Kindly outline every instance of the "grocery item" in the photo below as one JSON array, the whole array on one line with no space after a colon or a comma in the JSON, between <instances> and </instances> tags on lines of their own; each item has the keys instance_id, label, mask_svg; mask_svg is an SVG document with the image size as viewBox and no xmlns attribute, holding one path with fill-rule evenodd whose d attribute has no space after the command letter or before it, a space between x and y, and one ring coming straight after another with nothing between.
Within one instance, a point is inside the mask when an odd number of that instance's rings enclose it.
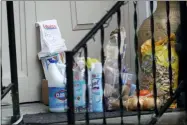
<instances>
[{"instance_id":1,"label":"grocery item","mask_svg":"<svg viewBox=\"0 0 187 125\"><path fill-rule=\"evenodd\" d=\"M102 65L99 61L98 63L95 63L92 65L93 67L91 79L92 85L92 108L93 112L103 112L103 95L102 80Z\"/></svg>"},{"instance_id":2,"label":"grocery item","mask_svg":"<svg viewBox=\"0 0 187 125\"><path fill-rule=\"evenodd\" d=\"M135 110L137 110L138 99L135 95L134 97L130 97L127 101L124 102L124 106L128 112L130 109L130 111ZM144 101L143 98L139 98L140 108L142 111L143 109L143 105Z\"/></svg>"},{"instance_id":3,"label":"grocery item","mask_svg":"<svg viewBox=\"0 0 187 125\"><path fill-rule=\"evenodd\" d=\"M155 108L154 99L153 97L145 97L141 96L140 98L139 96L140 109L143 110L153 110ZM137 104L138 104L138 100L137 96L131 96L133 97L129 97L126 101L123 101L123 107L128 111L134 111L138 109ZM111 104L113 108L116 108L120 107L120 104L119 100L114 100L109 103ZM160 109L162 103L160 99L158 97L157 99L157 108Z\"/></svg>"},{"instance_id":4,"label":"grocery item","mask_svg":"<svg viewBox=\"0 0 187 125\"><path fill-rule=\"evenodd\" d=\"M105 53L105 57L108 58L113 59L117 59L118 57L118 28L114 30L113 30L110 35L110 41L109 39L107 46L106 44ZM120 29L121 33L120 31L121 37L121 41L120 52L122 56L123 59L125 57L126 45L125 41L126 37L126 32L124 27L121 27Z\"/></svg>"},{"instance_id":5,"label":"grocery item","mask_svg":"<svg viewBox=\"0 0 187 125\"><path fill-rule=\"evenodd\" d=\"M128 95L129 96L130 96L134 95L136 91L135 92L136 88L136 85L134 83L135 79L134 81L135 77L134 74L130 73L126 73L126 72L122 74L122 78L123 82L122 84L126 86L129 86L129 90L130 88Z\"/></svg>"},{"instance_id":6,"label":"grocery item","mask_svg":"<svg viewBox=\"0 0 187 125\"><path fill-rule=\"evenodd\" d=\"M92 86L91 75L92 75L90 70L88 70L88 81L89 95L89 111L92 112L93 112L92 103Z\"/></svg>"},{"instance_id":7,"label":"grocery item","mask_svg":"<svg viewBox=\"0 0 187 125\"><path fill-rule=\"evenodd\" d=\"M125 57L127 45L125 40L126 38L126 32L124 27L121 27L120 29L121 41L120 49L118 51L118 33L119 29L117 28L111 32L110 37L110 39L107 44L105 50L105 58L106 56L104 67L105 85L104 92L106 103L107 110L112 110L119 109L119 107L112 106L111 103L117 101L119 101L120 96L121 95L124 100L128 99L128 97L134 93L136 88L137 87L133 84L131 85L132 82L129 78L129 82L128 80L123 78L124 73L128 73L129 69L125 63ZM119 91L119 75L121 72L122 84L122 92L120 95ZM119 52L121 56L121 68L119 72L118 63L118 56ZM131 84L126 84L126 83L130 83Z\"/></svg>"},{"instance_id":8,"label":"grocery item","mask_svg":"<svg viewBox=\"0 0 187 125\"><path fill-rule=\"evenodd\" d=\"M85 77L84 79L85 75L84 74L85 70L84 66L85 64L83 60L79 60L75 63L78 64L73 68L74 88L74 98L75 108L75 112L84 112L86 111L86 107L85 92L86 88Z\"/></svg>"},{"instance_id":9,"label":"grocery item","mask_svg":"<svg viewBox=\"0 0 187 125\"><path fill-rule=\"evenodd\" d=\"M153 97L148 97L144 98L143 106L143 110L153 110L155 108L154 99ZM160 100L158 97L156 101L157 103L157 107L159 110L162 104L161 100Z\"/></svg>"},{"instance_id":10,"label":"grocery item","mask_svg":"<svg viewBox=\"0 0 187 125\"><path fill-rule=\"evenodd\" d=\"M156 79L157 91L158 97L162 98L164 102L167 98L169 98L169 89L170 85L169 76L169 71L168 52L167 45L168 41L167 38L165 38L155 42L155 49L156 67ZM141 62L142 62L141 66L142 72L140 88L143 89L148 90L153 92L153 84L152 65L152 55L151 40L147 40L141 47L141 56L142 54ZM176 39L175 34L172 33L170 37L171 43L171 54L172 58L171 62L172 70L172 87L174 91L177 87L178 79L178 57L175 48L175 43Z\"/></svg>"},{"instance_id":11,"label":"grocery item","mask_svg":"<svg viewBox=\"0 0 187 125\"><path fill-rule=\"evenodd\" d=\"M37 24L35 25L39 26L40 30L40 36L41 50L38 54L39 58L49 56L52 54L52 55L56 53L60 53L66 51L67 49L66 45L65 44L65 40L61 37L61 33L56 20L54 19L52 20L48 20L35 23Z\"/></svg>"},{"instance_id":12,"label":"grocery item","mask_svg":"<svg viewBox=\"0 0 187 125\"><path fill-rule=\"evenodd\" d=\"M115 100L118 100L120 96L119 91L119 73L117 65L117 60L113 59L107 59L105 62L104 68L105 84L104 94L106 102L106 104L105 102L107 108L105 109L109 110L113 110L117 108L116 107L112 107L111 102Z\"/></svg>"},{"instance_id":13,"label":"grocery item","mask_svg":"<svg viewBox=\"0 0 187 125\"><path fill-rule=\"evenodd\" d=\"M140 90L139 95L141 96L145 96L150 94L150 91L148 90Z\"/></svg>"},{"instance_id":14,"label":"grocery item","mask_svg":"<svg viewBox=\"0 0 187 125\"><path fill-rule=\"evenodd\" d=\"M104 72L105 78L105 86L104 93L106 101L106 104L107 110L115 110L120 108L119 105L114 105L112 104L118 102L120 97L119 88L119 74L118 65L118 61L114 59L107 59L105 62ZM131 73L127 73L126 71L121 73L122 75L122 94L121 92L122 99L123 101L128 100L129 97L135 95L136 91L136 85L134 83L134 75Z\"/></svg>"},{"instance_id":15,"label":"grocery item","mask_svg":"<svg viewBox=\"0 0 187 125\"><path fill-rule=\"evenodd\" d=\"M86 89L85 72L85 58L83 57L76 57L75 60L74 69L73 67L74 79L74 83L75 105L75 112L85 112L86 110L86 100L85 95ZM100 62L97 59L88 57L87 59L87 63L86 65L88 69L88 80L89 102L89 112L91 112L93 111L92 100L92 72L94 69L94 64Z\"/></svg>"},{"instance_id":16,"label":"grocery item","mask_svg":"<svg viewBox=\"0 0 187 125\"><path fill-rule=\"evenodd\" d=\"M67 109L67 100L65 84L65 78L60 72L56 64L57 64L58 60L57 60L53 58L48 58L47 61L48 63L47 70L48 68L47 72L48 76L47 81L48 79L49 96L49 110L52 112L65 112Z\"/></svg>"},{"instance_id":17,"label":"grocery item","mask_svg":"<svg viewBox=\"0 0 187 125\"><path fill-rule=\"evenodd\" d=\"M64 55L66 55L62 52L63 53L53 54L53 55L40 58L40 60L41 60L44 72L45 77L48 81L49 74L48 76L48 65L50 64L48 60L48 59L52 59L57 61L56 65L58 68L61 74L65 77L66 77L65 70L65 66L66 68L65 64L65 60Z\"/></svg>"},{"instance_id":18,"label":"grocery item","mask_svg":"<svg viewBox=\"0 0 187 125\"><path fill-rule=\"evenodd\" d=\"M65 67L66 69L64 51L67 50L65 43L65 41L61 36L60 30L59 28L56 20L45 20L47 21L36 22L37 26L39 26L40 32L40 36L41 50L38 54L39 59L42 61L42 65L44 70L45 76L48 81L49 97L49 110L52 112L65 112L67 109L66 82L66 78Z\"/></svg>"}]
</instances>

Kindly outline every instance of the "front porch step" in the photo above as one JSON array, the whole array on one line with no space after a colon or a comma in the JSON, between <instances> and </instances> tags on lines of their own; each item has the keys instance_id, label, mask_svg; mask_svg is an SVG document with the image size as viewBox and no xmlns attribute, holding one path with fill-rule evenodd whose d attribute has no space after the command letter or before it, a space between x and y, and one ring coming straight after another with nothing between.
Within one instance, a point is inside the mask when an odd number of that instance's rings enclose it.
<instances>
[{"instance_id":1,"label":"front porch step","mask_svg":"<svg viewBox=\"0 0 187 125\"><path fill-rule=\"evenodd\" d=\"M39 124L48 125L59 125L63 124L65 125L67 124L67 120L66 113L49 113L48 111L48 107L44 105L41 103L32 103L28 104L21 104L20 107L21 113L23 116L23 120L25 124L26 125L41 125ZM184 117L184 112L182 112L179 110L169 110L167 111L171 113L165 113L163 117L160 119L164 119L162 121L166 122L167 121L173 125L176 123L178 123L179 120ZM2 125L10 125L10 118L12 115L12 106L2 106ZM133 125L137 123L137 112L130 112L124 111L124 115L123 119L125 123L129 123L123 125ZM120 123L120 115L119 111L116 111L112 112L106 112L107 122L108 124L115 123ZM93 124L102 124L103 113L90 113L90 123ZM141 120L144 124L146 122L150 119L152 115L150 111L145 111L143 112L142 112ZM85 124L85 114L83 113L80 113L76 114L76 124ZM163 124L166 125L168 124Z\"/></svg>"},{"instance_id":2,"label":"front porch step","mask_svg":"<svg viewBox=\"0 0 187 125\"><path fill-rule=\"evenodd\" d=\"M23 117L24 123L35 124L43 124L60 123L66 123L67 121L67 113L41 113L37 114L34 114L24 115L24 119ZM102 119L103 117L103 113L89 113L89 117L91 120L98 119ZM120 113L119 111L116 111L112 112L107 112L105 113L107 118L111 118L120 117ZM76 121L80 121L85 120L85 113L76 113L75 115L75 119ZM132 116L138 114L135 112L124 112L124 116ZM141 114L150 114L150 112L144 112Z\"/></svg>"},{"instance_id":3,"label":"front porch step","mask_svg":"<svg viewBox=\"0 0 187 125\"><path fill-rule=\"evenodd\" d=\"M24 115L24 116L23 120L25 124L31 125L34 124L48 124L61 123L67 124L67 114L65 113L38 113L40 114L36 114ZM108 123L120 123L120 113L119 111L116 111L112 112L105 112ZM124 115L123 120L124 118L125 123L132 124L138 123L137 122L137 112L130 112L124 111ZM98 124L102 124L103 113L89 113L90 124L91 123ZM142 117L141 121L144 123L148 121L152 117L152 113L154 112L146 111L142 111L141 113ZM76 113L75 117L76 123L77 124L84 124L85 122L85 113ZM166 115L168 120L168 118L169 116L174 117L172 116L177 114L177 115L181 116L181 112L175 111L177 112L172 112L172 110L169 110L167 111L171 113L165 113L170 115ZM177 118L176 116L175 118ZM172 123L174 123L173 121Z\"/></svg>"},{"instance_id":4,"label":"front porch step","mask_svg":"<svg viewBox=\"0 0 187 125\"><path fill-rule=\"evenodd\" d=\"M165 113L163 116L156 125L185 125L184 122L185 117L185 113L183 112L171 112L169 113ZM127 116L123 118L125 124L123 125L137 125L138 122L137 117L138 116ZM67 125L67 122L56 124L58 123L50 123L52 124L46 123L49 122L56 122L54 121L50 121L50 119L49 119L45 122L43 122L47 119L43 119L42 122L36 121L38 122L34 124L28 123L24 125L41 125L39 124L46 125ZM117 125L118 124L120 125L121 118L120 117L116 117L114 118L107 118L107 124L113 124ZM150 115L142 115L141 118L141 123L144 124L148 122L152 116L152 115L148 114ZM100 117L99 119L91 120L90 121L90 125L102 125L102 120ZM76 125L85 125L85 120L80 120L82 121L76 121ZM62 118L66 118L58 116L60 117L55 118L56 115L54 115L53 118L55 119ZM66 121L61 119L59 122L62 121ZM76 116L76 120L78 118L81 118ZM51 118L53 117L49 117L47 118ZM109 114L108 112L107 114ZM59 113L58 115L60 115ZM41 116L40 118L42 118ZM24 120L26 120L25 118ZM34 120L33 118L32 120Z\"/></svg>"}]
</instances>

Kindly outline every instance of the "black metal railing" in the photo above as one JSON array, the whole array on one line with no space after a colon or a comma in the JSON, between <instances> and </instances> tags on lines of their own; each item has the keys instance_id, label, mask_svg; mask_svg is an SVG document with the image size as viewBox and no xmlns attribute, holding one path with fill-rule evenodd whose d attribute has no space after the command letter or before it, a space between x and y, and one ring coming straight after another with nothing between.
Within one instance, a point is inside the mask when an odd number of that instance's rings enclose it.
<instances>
[{"instance_id":1,"label":"black metal railing","mask_svg":"<svg viewBox=\"0 0 187 125\"><path fill-rule=\"evenodd\" d=\"M181 24L180 22L181 28L181 49L179 53L179 86L173 94L172 83L172 76L171 59L170 26L169 14L170 14L169 6L169 2L166 2L167 22L166 21L167 27L167 33L169 42L168 43L168 53L169 69L168 67L170 86L170 97L164 105L164 106L159 109L157 107L157 97L156 74L156 68L155 51L154 28L153 3L153 1L150 1L150 9L151 15L150 19L151 31L152 58L152 68L154 81L153 82L153 88L154 102L155 106L154 113L155 114L148 123L148 125L154 125L158 120L166 111L173 102L175 100L180 96L181 92L185 92L186 98L187 94L187 77L185 77L185 73L187 70L187 58L184 56L187 55L187 42L186 44L187 39L185 36L185 32L187 28L187 18L186 2L180 2L180 18ZM107 13L85 36L71 51L66 52L66 63L67 69L66 67L67 81L67 104L68 102L67 120L68 124L75 124L74 100L73 69L74 58L81 48L84 50L85 63L87 63L88 54L87 45L88 41L100 30L101 42L101 63L104 68L104 40L105 32L104 25L115 13L117 16L117 22L118 33L117 31L118 37L118 50L120 50L121 42L125 42L121 40L120 32L121 22L121 7L129 2L118 1ZM20 117L18 85L17 70L16 56L15 37L14 21L13 6L13 1L7 1L7 13L8 25L10 54L11 76L11 83L9 89L10 91L10 87L12 91L13 111L13 121L15 121ZM134 28L135 36L134 34L135 54L136 54L135 59L135 68L136 76L138 76L139 72L139 64L138 45L137 26L138 22L137 17L137 2L134 2ZM88 76L87 67L85 64L85 70L86 92L86 113L85 117L86 121L86 125L90 123L90 114L88 110L89 99L88 84ZM139 87L139 79L140 78L136 77L137 94L138 100L137 104L138 120L138 124L141 124L141 108L139 100L140 93L139 92L140 88ZM120 51L118 51L118 59L119 81L119 93L121 94L122 89L121 66L121 58ZM124 123L123 119L124 113L124 109L122 100L122 96L120 96L120 109L121 125L125 124ZM106 110L105 106L104 93L103 96L103 124L107 124L106 119ZM105 84L104 71L102 71L102 86L104 90ZM185 111L187 111L187 103L185 103Z\"/></svg>"},{"instance_id":2,"label":"black metal railing","mask_svg":"<svg viewBox=\"0 0 187 125\"><path fill-rule=\"evenodd\" d=\"M184 2L180 2L180 22L181 32L180 30L181 36L181 50L179 54L179 82L181 82L181 80L184 84L183 90L185 93L185 103L184 108L185 106L185 111L187 111L187 101L186 103L187 99L186 101L187 93L187 78L185 74L187 73L185 73L187 69L187 68L186 64L187 60L185 55L187 54L187 48L186 50L187 44L187 37L185 35L186 30L187 26L187 15L186 17L187 13L186 1L182 1Z\"/></svg>"},{"instance_id":3,"label":"black metal railing","mask_svg":"<svg viewBox=\"0 0 187 125\"><path fill-rule=\"evenodd\" d=\"M74 107L72 102L74 102L73 85L73 73L72 69L73 65L70 61L74 60L73 59L73 55L74 57L82 47L84 50L85 63L87 63L88 52L87 51L87 44L90 39L100 30L101 34L101 54L102 66L104 66L104 46L103 48L104 42L104 25L113 15L117 13L118 34L118 49L120 48L121 40L120 32L121 20L121 6L122 6L128 2L121 1L119 2L117 2L107 13L89 32L88 33L74 48L72 51L73 52L68 52L66 57L67 61L67 74L71 76L67 77L67 89L70 93L68 97L69 102L68 105L69 109L68 110L68 116L72 116L73 117L68 117L68 124L75 124L74 112L73 107ZM86 90L86 116L85 114L86 123L89 124L89 115L88 108L89 110L88 104L89 104L88 80L87 67L85 64L85 70ZM120 110L121 122L121 124L123 124L123 109L122 98L120 95L120 107L122 110ZM103 124L107 124L106 123L105 111L106 113L105 104L105 100L103 97ZM120 73L121 69L121 56L119 51L118 56L118 60L119 66L118 64L119 71ZM119 77L119 91L121 94L122 88L121 74ZM102 75L102 81L103 89L105 84L104 81L104 75ZM69 56L69 53L72 53L71 56ZM104 74L103 70L102 73L103 74ZM104 93L103 96L104 98Z\"/></svg>"},{"instance_id":4,"label":"black metal railing","mask_svg":"<svg viewBox=\"0 0 187 125\"><path fill-rule=\"evenodd\" d=\"M16 121L20 118L20 114L19 99L18 81L17 66L16 48L15 33L14 16L14 14L13 1L7 1L6 5L7 11L7 16L8 32L9 44L10 62L11 78L11 82L7 87L3 87L4 89L3 91L1 88L1 100L5 97L10 90L11 90L11 93L13 105L13 116L11 120L12 123ZM1 86L3 86L2 84L2 80L1 82Z\"/></svg>"}]
</instances>

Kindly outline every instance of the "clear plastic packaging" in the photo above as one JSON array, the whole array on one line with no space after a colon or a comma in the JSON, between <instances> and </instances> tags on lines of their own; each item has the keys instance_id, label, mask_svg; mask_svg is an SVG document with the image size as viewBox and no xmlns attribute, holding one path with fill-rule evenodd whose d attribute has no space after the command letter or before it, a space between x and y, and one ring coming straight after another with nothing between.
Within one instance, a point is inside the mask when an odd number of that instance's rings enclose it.
<instances>
[{"instance_id":1,"label":"clear plastic packaging","mask_svg":"<svg viewBox=\"0 0 187 125\"><path fill-rule=\"evenodd\" d=\"M133 95L134 91L135 91L136 87L135 85L131 85L132 81L132 79L127 80L128 76L127 73L128 75L128 70L124 63L125 61L125 57L127 44L125 43L126 33L124 28L122 26L121 31L121 44L120 48L121 62L122 70L121 68L119 73L118 64L118 40L117 36L118 38L117 32L118 34L118 29L115 30L111 32L110 37L110 39L105 49L106 58L104 67L105 83L105 87L104 92L106 103L107 110L115 110L120 108L118 103L119 101L120 95L121 95L123 99L123 100L127 100L130 95ZM122 82L122 93L120 94L119 91L119 74L121 74ZM129 75L129 76L133 76L131 75Z\"/></svg>"},{"instance_id":2,"label":"clear plastic packaging","mask_svg":"<svg viewBox=\"0 0 187 125\"><path fill-rule=\"evenodd\" d=\"M65 44L65 40L62 38L61 33L56 20L54 19L52 20L47 20L39 22L36 23L36 26L39 26L40 32L40 36L41 50L38 54L39 59L43 57L49 56L55 54L55 53L59 53L63 52L67 50L67 48Z\"/></svg>"},{"instance_id":3,"label":"clear plastic packaging","mask_svg":"<svg viewBox=\"0 0 187 125\"><path fill-rule=\"evenodd\" d=\"M85 112L86 110L86 99L85 97L86 93L86 89L85 72L85 61L84 57L77 57L74 59L75 61L73 69L74 83L75 106L75 112ZM93 111L92 100L92 76L92 70L95 68L92 68L92 65L99 62L100 63L97 59L91 58L88 57L87 60L87 64L86 64L88 68L88 80L89 102L89 112L91 112Z\"/></svg>"},{"instance_id":4,"label":"clear plastic packaging","mask_svg":"<svg viewBox=\"0 0 187 125\"><path fill-rule=\"evenodd\" d=\"M86 110L85 92L86 86L85 80L85 76L84 74L85 70L84 65L85 65L83 60L80 59L79 61L78 59L73 69L73 76L74 82L73 80L74 86L74 100L75 108L75 112L85 112Z\"/></svg>"},{"instance_id":5,"label":"clear plastic packaging","mask_svg":"<svg viewBox=\"0 0 187 125\"><path fill-rule=\"evenodd\" d=\"M118 103L120 98L119 87L119 72L117 62L119 62L115 59L110 59L106 60L104 69L105 81L105 87L104 92L106 103L107 110L115 110L121 108L115 103ZM129 97L134 95L135 94L136 86L134 83L134 74L128 73L122 71L121 73L122 85L122 92L121 94L123 101L126 101Z\"/></svg>"}]
</instances>

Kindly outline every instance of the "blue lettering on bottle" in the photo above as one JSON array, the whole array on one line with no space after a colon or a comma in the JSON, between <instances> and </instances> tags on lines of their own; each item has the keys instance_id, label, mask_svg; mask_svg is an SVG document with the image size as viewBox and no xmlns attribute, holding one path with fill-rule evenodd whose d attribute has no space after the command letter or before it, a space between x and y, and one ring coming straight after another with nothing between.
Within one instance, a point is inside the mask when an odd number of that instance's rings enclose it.
<instances>
[{"instance_id":1,"label":"blue lettering on bottle","mask_svg":"<svg viewBox=\"0 0 187 125\"><path fill-rule=\"evenodd\" d=\"M63 109L63 107L65 112L67 109L67 100L66 93L66 89L62 87L49 87L49 108L59 108Z\"/></svg>"},{"instance_id":2,"label":"blue lettering on bottle","mask_svg":"<svg viewBox=\"0 0 187 125\"><path fill-rule=\"evenodd\" d=\"M102 87L102 78L101 74L93 74L92 77L92 108L93 112L101 112L103 111L102 102L103 104L102 99L103 92Z\"/></svg>"}]
</instances>

